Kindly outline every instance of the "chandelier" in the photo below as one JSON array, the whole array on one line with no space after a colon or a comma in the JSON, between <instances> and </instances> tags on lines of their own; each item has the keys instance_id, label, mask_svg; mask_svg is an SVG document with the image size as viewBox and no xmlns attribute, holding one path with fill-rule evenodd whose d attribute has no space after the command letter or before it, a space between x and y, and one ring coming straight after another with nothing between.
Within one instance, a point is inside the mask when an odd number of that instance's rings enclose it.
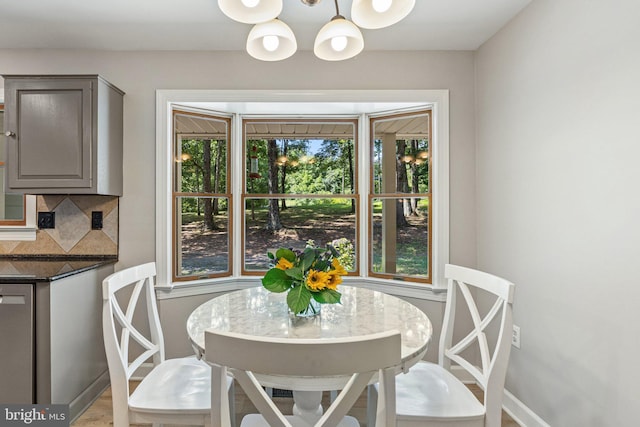
<instances>
[{"instance_id":1,"label":"chandelier","mask_svg":"<svg viewBox=\"0 0 640 427\"><path fill-rule=\"evenodd\" d=\"M352 58L364 49L364 41L360 28L371 29L383 28L399 22L410 13L415 4L415 0L352 0L351 21L340 15L338 0L335 0L336 15L320 29L315 39L314 52L317 57L329 61L337 61ZM254 58L265 61L279 61L292 56L297 50L296 38L290 27L278 18L283 8L283 0L218 0L218 4L222 12L230 18L241 23L255 24L248 35L246 50ZM322 0L300 0L306 5L313 6Z\"/></svg>"}]
</instances>

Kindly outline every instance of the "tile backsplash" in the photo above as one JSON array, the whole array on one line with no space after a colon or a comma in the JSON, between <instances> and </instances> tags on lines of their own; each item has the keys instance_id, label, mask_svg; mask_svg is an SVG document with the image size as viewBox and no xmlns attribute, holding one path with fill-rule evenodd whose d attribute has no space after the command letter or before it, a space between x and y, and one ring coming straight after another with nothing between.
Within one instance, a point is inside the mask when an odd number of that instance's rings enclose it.
<instances>
[{"instance_id":1,"label":"tile backsplash","mask_svg":"<svg viewBox=\"0 0 640 427\"><path fill-rule=\"evenodd\" d=\"M118 197L112 196L72 195L39 195L37 199L37 212L55 212L55 228L49 229L37 229L35 241L0 241L0 255L6 255L17 256L22 255L55 256L76 255L97 256L118 256ZM96 230L91 229L92 212L102 212L103 222L102 229Z\"/></svg>"}]
</instances>

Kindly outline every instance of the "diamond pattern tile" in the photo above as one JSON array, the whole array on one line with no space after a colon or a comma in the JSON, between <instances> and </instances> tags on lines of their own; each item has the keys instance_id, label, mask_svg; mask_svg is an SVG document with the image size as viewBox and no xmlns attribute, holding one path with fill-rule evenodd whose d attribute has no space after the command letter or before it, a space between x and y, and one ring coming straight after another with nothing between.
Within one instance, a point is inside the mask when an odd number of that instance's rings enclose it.
<instances>
[{"instance_id":1,"label":"diamond pattern tile","mask_svg":"<svg viewBox=\"0 0 640 427\"><path fill-rule=\"evenodd\" d=\"M91 229L90 219L69 198L65 198L54 210L56 217L56 228L44 230L68 253ZM64 221L58 221L57 218L64 218Z\"/></svg>"},{"instance_id":2,"label":"diamond pattern tile","mask_svg":"<svg viewBox=\"0 0 640 427\"><path fill-rule=\"evenodd\" d=\"M56 213L56 229L37 229L35 241L0 241L0 255L48 255L52 256L69 255L118 255L118 227L119 217L118 208L119 198L114 196L66 195L38 195L36 208L38 212L45 212L52 211ZM104 215L103 230L90 230L91 211L102 211Z\"/></svg>"}]
</instances>

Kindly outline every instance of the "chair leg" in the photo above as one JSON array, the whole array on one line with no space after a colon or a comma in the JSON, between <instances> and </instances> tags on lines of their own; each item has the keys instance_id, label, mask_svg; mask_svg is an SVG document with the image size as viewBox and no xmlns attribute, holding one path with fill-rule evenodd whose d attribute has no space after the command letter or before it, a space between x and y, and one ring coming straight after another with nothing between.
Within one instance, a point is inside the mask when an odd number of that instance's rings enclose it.
<instances>
[{"instance_id":1,"label":"chair leg","mask_svg":"<svg viewBox=\"0 0 640 427\"><path fill-rule=\"evenodd\" d=\"M228 392L229 410L231 420L231 425L232 427L236 427L235 401L235 382L234 380L229 388Z\"/></svg>"},{"instance_id":2,"label":"chair leg","mask_svg":"<svg viewBox=\"0 0 640 427\"><path fill-rule=\"evenodd\" d=\"M367 426L375 426L376 420L378 393L374 385L368 385L367 390Z\"/></svg>"}]
</instances>

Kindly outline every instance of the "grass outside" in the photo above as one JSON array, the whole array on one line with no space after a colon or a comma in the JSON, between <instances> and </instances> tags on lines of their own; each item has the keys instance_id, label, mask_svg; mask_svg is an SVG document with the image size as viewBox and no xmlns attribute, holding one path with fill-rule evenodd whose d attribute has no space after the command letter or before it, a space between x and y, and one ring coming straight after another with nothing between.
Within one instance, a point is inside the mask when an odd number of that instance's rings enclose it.
<instances>
[{"instance_id":1,"label":"grass outside","mask_svg":"<svg viewBox=\"0 0 640 427\"><path fill-rule=\"evenodd\" d=\"M347 238L356 246L356 215L351 212L351 199L328 199L285 199L287 209L280 209L280 217L283 228L276 231L266 230L268 212L263 199L260 206L250 210L251 199L247 199L247 207L245 217L245 269L252 271L261 271L269 269L269 261L265 252L280 247L286 247L303 250L308 240L312 240L320 247L336 239ZM202 274L208 271L225 271L229 268L228 219L225 211L215 218L217 230L204 230L203 216L193 212L182 213L182 270L185 275ZM410 225L398 228L396 244L396 273L404 275L417 275L423 277L428 273L428 221L426 215L418 215L407 218ZM373 227L374 233L372 244L374 271L382 271L382 214L382 203L376 203L374 207ZM421 211L428 212L428 202L423 199L419 205Z\"/></svg>"}]
</instances>

